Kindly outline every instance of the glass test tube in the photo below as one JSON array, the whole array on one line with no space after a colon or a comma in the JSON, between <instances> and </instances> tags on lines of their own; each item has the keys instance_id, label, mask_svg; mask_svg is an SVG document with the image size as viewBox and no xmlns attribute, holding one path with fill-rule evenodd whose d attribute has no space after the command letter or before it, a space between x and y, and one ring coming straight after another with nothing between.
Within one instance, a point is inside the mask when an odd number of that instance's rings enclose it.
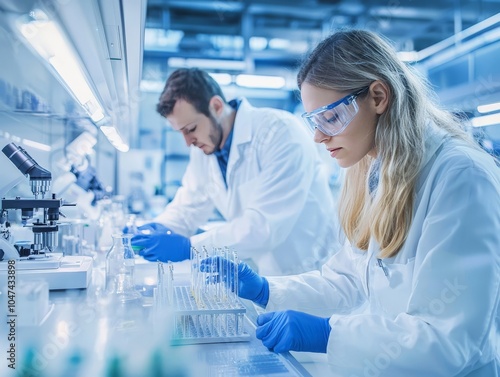
<instances>
[{"instance_id":1,"label":"glass test tube","mask_svg":"<svg viewBox=\"0 0 500 377\"><path fill-rule=\"evenodd\" d=\"M169 305L172 305L174 300L174 274L173 276L174 268L173 264L170 260L168 263L168 267L167 288L167 300Z\"/></svg>"},{"instance_id":2,"label":"glass test tube","mask_svg":"<svg viewBox=\"0 0 500 377\"><path fill-rule=\"evenodd\" d=\"M164 267L162 262L158 261L157 270L158 274L157 279L157 289L156 291L157 295L156 300L156 304L160 307L164 307L164 306L166 302L165 292L164 271Z\"/></svg>"}]
</instances>

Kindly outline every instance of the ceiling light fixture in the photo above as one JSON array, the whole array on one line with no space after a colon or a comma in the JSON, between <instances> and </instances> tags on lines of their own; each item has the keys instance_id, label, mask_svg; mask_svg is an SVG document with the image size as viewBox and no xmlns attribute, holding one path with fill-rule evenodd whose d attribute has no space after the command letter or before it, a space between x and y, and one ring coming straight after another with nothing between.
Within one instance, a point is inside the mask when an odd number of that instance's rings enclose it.
<instances>
[{"instance_id":1,"label":"ceiling light fixture","mask_svg":"<svg viewBox=\"0 0 500 377\"><path fill-rule=\"evenodd\" d=\"M219 85L224 86L230 85L232 82L232 78L230 74L224 73L209 73L209 74Z\"/></svg>"},{"instance_id":2,"label":"ceiling light fixture","mask_svg":"<svg viewBox=\"0 0 500 377\"><path fill-rule=\"evenodd\" d=\"M57 73L63 84L67 86L69 90L86 111L94 122L102 120L105 116L102 107L93 92L84 74L78 59L71 46L67 41L59 26L53 21L41 10L36 10L30 13L30 19L24 19L24 22L19 20L17 26L26 41Z\"/></svg>"},{"instance_id":3,"label":"ceiling light fixture","mask_svg":"<svg viewBox=\"0 0 500 377\"><path fill-rule=\"evenodd\" d=\"M260 51L265 50L268 45L268 41L266 38L262 37L257 37L253 36L255 37L250 37L249 41L250 49L253 51Z\"/></svg>"},{"instance_id":4,"label":"ceiling light fixture","mask_svg":"<svg viewBox=\"0 0 500 377\"><path fill-rule=\"evenodd\" d=\"M280 89L285 86L286 82L285 78L278 76L269 76L255 75L241 74L236 77L236 84L243 87L253 88L270 89Z\"/></svg>"},{"instance_id":5,"label":"ceiling light fixture","mask_svg":"<svg viewBox=\"0 0 500 377\"><path fill-rule=\"evenodd\" d=\"M174 68L198 68L202 69L223 70L230 70L243 71L246 67L246 63L243 61L232 60L210 59L181 58L169 58L168 63L169 67Z\"/></svg>"},{"instance_id":6,"label":"ceiling light fixture","mask_svg":"<svg viewBox=\"0 0 500 377\"><path fill-rule=\"evenodd\" d=\"M480 113L486 113L500 110L500 102L496 102L498 103L494 103L483 105L481 105L477 106L477 111Z\"/></svg>"},{"instance_id":7,"label":"ceiling light fixture","mask_svg":"<svg viewBox=\"0 0 500 377\"><path fill-rule=\"evenodd\" d=\"M278 38L273 38L269 40L269 48L274 49L280 50L284 50L288 49L291 45L291 41L286 39Z\"/></svg>"},{"instance_id":8,"label":"ceiling light fixture","mask_svg":"<svg viewBox=\"0 0 500 377\"><path fill-rule=\"evenodd\" d=\"M49 145L41 143L27 139L23 139L22 142L25 145L29 147L30 147L44 151L50 152L52 149Z\"/></svg>"},{"instance_id":9,"label":"ceiling light fixture","mask_svg":"<svg viewBox=\"0 0 500 377\"><path fill-rule=\"evenodd\" d=\"M398 54L397 55L400 60L404 62L416 62L419 60L419 56L417 51L400 51L396 53Z\"/></svg>"},{"instance_id":10,"label":"ceiling light fixture","mask_svg":"<svg viewBox=\"0 0 500 377\"><path fill-rule=\"evenodd\" d=\"M129 146L125 143L123 141L117 130L114 126L100 126L100 129L106 137L111 144L118 150L122 152L128 152L129 150Z\"/></svg>"},{"instance_id":11,"label":"ceiling light fixture","mask_svg":"<svg viewBox=\"0 0 500 377\"><path fill-rule=\"evenodd\" d=\"M471 123L473 127L479 127L495 125L500 124L500 113L496 113L494 114L477 117L471 119Z\"/></svg>"}]
</instances>

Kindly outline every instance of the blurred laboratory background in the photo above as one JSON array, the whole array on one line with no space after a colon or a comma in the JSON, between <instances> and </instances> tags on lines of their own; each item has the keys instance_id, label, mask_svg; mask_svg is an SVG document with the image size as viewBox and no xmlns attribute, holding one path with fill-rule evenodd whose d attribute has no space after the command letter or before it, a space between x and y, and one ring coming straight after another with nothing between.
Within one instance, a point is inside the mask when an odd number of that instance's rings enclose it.
<instances>
[{"instance_id":1,"label":"blurred laboratory background","mask_svg":"<svg viewBox=\"0 0 500 377\"><path fill-rule=\"evenodd\" d=\"M334 29L346 27L359 27L380 32L393 41L402 59L416 66L425 73L436 90L443 105L468 117L475 133L485 148L498 152L500 140L500 71L497 66L500 55L500 2L496 0L460 0L418 1L359 0L355 1L309 0L224 1L132 0L81 1L77 0L4 0L0 5L0 45L3 52L0 62L0 144L15 143L28 150L39 164L53 173L54 192L71 200L82 195L81 216L95 216L92 212L101 198L124 195L128 211L155 216L154 211L173 198L188 161L188 150L181 134L174 132L154 110L168 74L180 67L197 67L209 71L222 87L228 98L246 96L252 105L282 108L298 114L302 111L295 80L296 70L301 60L314 45ZM1 163L5 182L19 174L6 158ZM331 167L331 186L337 185L338 170ZM16 190L24 190L21 183Z\"/></svg>"},{"instance_id":2,"label":"blurred laboratory background","mask_svg":"<svg viewBox=\"0 0 500 377\"><path fill-rule=\"evenodd\" d=\"M471 132L485 150L500 156L500 0L84 0L1 0L0 9L0 149L12 143L21 150L20 161L0 153L1 198L31 198L44 190L45 173L31 173L22 165L39 166L51 173L50 199L45 204L52 227L40 229L42 244L50 248L54 244L67 255L101 257L113 246L112 232L125 226L134 227L137 218L147 221L159 214L176 193L189 160L189 150L181 133L174 131L156 111L156 105L168 75L180 67L197 67L209 72L221 86L227 98L246 97L253 106L285 109L299 116L303 111L296 83L296 74L300 62L317 43L336 29L354 27L377 31L393 42L401 59L416 67L432 84L442 105L468 121ZM17 241L33 240L33 232L20 226L25 220L22 210L34 207L30 201L21 203L8 202L10 228ZM89 294L99 299L99 269L95 268L90 286L87 266L81 265L82 279L73 286L67 281L49 281L57 289L93 287ZM63 316L83 319L80 331L96 338L105 337L102 322L98 325L69 306ZM339 188L343 173L327 154L325 160L333 196ZM151 375L160 375L155 355L166 350L159 347L139 355L150 365ZM108 376L123 362L118 356L128 352L118 347L117 353L107 357ZM47 305L39 286L23 286L26 291ZM65 359L76 363L84 357L79 351L65 349ZM52 375L77 375L72 366L60 366ZM171 354L172 375L196 374L185 370L176 374L175 354ZM80 300L79 296L54 296L51 302L70 300ZM302 374L291 366L281 370L282 375ZM259 354L274 366L281 362L264 353ZM245 357L247 351L234 348L234 359ZM86 312L100 319L101 311L92 308ZM144 292L156 284L144 278ZM133 324L126 318L120 325L121 330ZM28 359L34 343L20 358ZM32 324L40 324L44 318L32 318ZM56 227L55 220L72 224ZM145 337L136 333L135 342ZM87 376L96 372L89 366ZM116 310L106 305L104 312ZM213 221L221 216L214 212Z\"/></svg>"}]
</instances>

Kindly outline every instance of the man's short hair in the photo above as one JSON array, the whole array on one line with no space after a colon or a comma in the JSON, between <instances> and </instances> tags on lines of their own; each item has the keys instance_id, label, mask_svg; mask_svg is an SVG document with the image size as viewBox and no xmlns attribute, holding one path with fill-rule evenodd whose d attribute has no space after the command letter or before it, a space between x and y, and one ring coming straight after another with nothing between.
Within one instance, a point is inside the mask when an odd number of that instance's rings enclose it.
<instances>
[{"instance_id":1,"label":"man's short hair","mask_svg":"<svg viewBox=\"0 0 500 377\"><path fill-rule=\"evenodd\" d=\"M220 87L214 79L206 72L196 68L184 68L174 71L168 78L163 91L159 99L156 109L159 114L165 117L171 114L177 100L182 99L189 103L200 113L209 116L209 102L213 96L218 95L226 102L225 98Z\"/></svg>"}]
</instances>

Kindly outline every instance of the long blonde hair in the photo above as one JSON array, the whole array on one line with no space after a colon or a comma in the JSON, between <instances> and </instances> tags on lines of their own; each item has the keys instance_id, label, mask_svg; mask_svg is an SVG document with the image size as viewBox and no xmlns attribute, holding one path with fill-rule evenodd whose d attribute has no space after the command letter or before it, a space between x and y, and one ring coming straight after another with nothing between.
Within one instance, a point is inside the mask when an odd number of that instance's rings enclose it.
<instances>
[{"instance_id":1,"label":"long blonde hair","mask_svg":"<svg viewBox=\"0 0 500 377\"><path fill-rule=\"evenodd\" d=\"M359 162L348 169L339 202L340 220L347 237L358 249L367 250L371 236L380 244L380 257L394 257L404 244L411 224L415 194L415 186L424 156L424 137L426 125L430 121L454 137L470 141L470 138L453 115L440 108L426 81L411 68L399 60L390 44L374 33L363 30L343 30L335 33L321 42L303 63L297 78L299 87L305 82L317 87L348 93L368 86L378 79L389 86L389 107L379 118L375 133L375 146L380 164L379 182L374 199L369 194L368 180L373 158L366 156Z\"/></svg>"}]
</instances>

